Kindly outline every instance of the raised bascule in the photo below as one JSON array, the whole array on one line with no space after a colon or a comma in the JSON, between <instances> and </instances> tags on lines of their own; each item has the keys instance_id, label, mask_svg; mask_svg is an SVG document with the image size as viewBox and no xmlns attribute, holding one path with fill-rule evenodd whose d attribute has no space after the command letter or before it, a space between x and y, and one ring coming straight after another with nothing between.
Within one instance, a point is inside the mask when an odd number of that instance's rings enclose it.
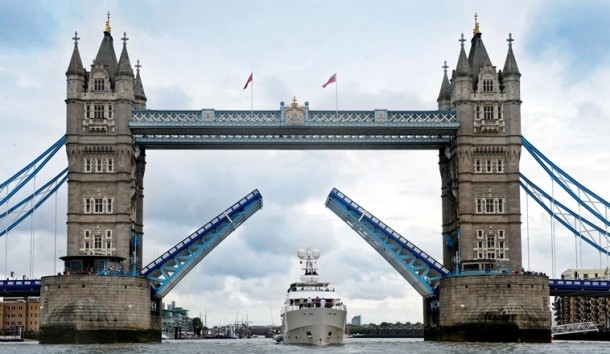
<instances>
[{"instance_id":1,"label":"raised bascule","mask_svg":"<svg viewBox=\"0 0 610 354\"><path fill-rule=\"evenodd\" d=\"M185 110L148 110L138 62L133 72L127 49L127 35L122 36L122 51L117 61L108 17L100 48L88 72L83 66L75 33L73 53L67 71L66 136L55 144L55 151L65 143L68 160L67 254L61 258L66 266L61 275L43 277L41 282L0 284L0 292L41 293L40 343L152 342L161 340L160 300L200 261L227 236L262 207L262 196L256 189L148 265L141 263L144 238L143 198L146 149L438 149L441 180L443 259L440 263L337 189L331 190L325 205L359 234L424 297L425 340L550 342L551 337L550 295L587 289L609 289L608 283L565 283L522 270L520 187L532 196L545 197L520 174L519 165L522 145L530 152L534 149L521 135L520 75L509 34L508 50L502 70L496 70L487 54L476 19L468 56L462 35L457 63L449 78L446 63L436 110L426 111L316 111L294 99L287 105L281 102L278 110L255 111Z\"/></svg>"}]
</instances>

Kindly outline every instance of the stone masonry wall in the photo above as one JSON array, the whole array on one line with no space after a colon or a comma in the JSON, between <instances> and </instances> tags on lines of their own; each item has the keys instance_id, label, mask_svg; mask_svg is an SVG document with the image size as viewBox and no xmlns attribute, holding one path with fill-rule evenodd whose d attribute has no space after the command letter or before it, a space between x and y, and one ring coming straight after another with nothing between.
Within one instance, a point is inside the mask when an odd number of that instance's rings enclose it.
<instances>
[{"instance_id":1,"label":"stone masonry wall","mask_svg":"<svg viewBox=\"0 0 610 354\"><path fill-rule=\"evenodd\" d=\"M161 321L151 313L150 285L148 279L133 277L103 276L91 275L66 275L60 276L43 277L41 291L41 328L48 327L71 327L78 331L85 330L161 330Z\"/></svg>"},{"instance_id":2,"label":"stone masonry wall","mask_svg":"<svg viewBox=\"0 0 610 354\"><path fill-rule=\"evenodd\" d=\"M521 329L551 329L551 315L549 305L549 296L548 277L540 275L494 275L492 276L467 276L451 277L441 280L439 298L440 302L439 325L443 327L472 324L482 325L507 324L515 324Z\"/></svg>"}]
</instances>

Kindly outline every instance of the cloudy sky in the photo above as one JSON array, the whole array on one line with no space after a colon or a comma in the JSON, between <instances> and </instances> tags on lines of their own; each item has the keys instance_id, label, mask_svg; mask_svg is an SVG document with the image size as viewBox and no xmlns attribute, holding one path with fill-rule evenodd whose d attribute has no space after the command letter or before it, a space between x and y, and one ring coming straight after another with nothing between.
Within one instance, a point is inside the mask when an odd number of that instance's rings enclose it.
<instances>
[{"instance_id":1,"label":"cloudy sky","mask_svg":"<svg viewBox=\"0 0 610 354\"><path fill-rule=\"evenodd\" d=\"M127 31L130 60L142 64L141 74L150 109L250 109L250 90L242 90L249 73L254 72L254 109L278 109L281 101L289 102L294 97L314 110L335 109L335 89L320 87L336 71L340 109L436 110L445 59L452 71L458 59L460 33L470 38L477 12L485 45L493 64L502 69L506 55L508 34L512 32L514 52L521 72L522 134L568 173L601 196L610 199L608 180L610 157L606 135L609 130L610 64L610 2L598 1L513 1L509 2L437 1L432 4L402 1L74 1L23 2L0 0L0 182L7 179L65 134L65 73L72 53L74 32L78 30L80 55L87 69L101 44L106 14L110 10L116 52L120 54L122 33ZM254 189L261 191L265 206L205 258L164 300L189 309L192 317L206 314L209 326L246 319L257 325L279 323L279 312L288 284L298 276L297 249L310 246L321 249L320 273L340 291L349 309L349 318L360 314L364 323L423 321L421 296L375 251L323 204L334 186L434 257L442 260L440 181L436 151L148 151L145 182L145 263L149 262ZM40 278L63 268L57 258L65 254L66 186L34 216L0 240L0 277L12 271ZM579 245L569 232L556 228L556 265L552 265L551 221L534 202L523 197L523 267L556 275L577 265L587 268L607 267L607 260ZM525 151L520 170L551 193L552 184ZM67 166L63 149L36 178L39 185Z\"/></svg>"}]
</instances>

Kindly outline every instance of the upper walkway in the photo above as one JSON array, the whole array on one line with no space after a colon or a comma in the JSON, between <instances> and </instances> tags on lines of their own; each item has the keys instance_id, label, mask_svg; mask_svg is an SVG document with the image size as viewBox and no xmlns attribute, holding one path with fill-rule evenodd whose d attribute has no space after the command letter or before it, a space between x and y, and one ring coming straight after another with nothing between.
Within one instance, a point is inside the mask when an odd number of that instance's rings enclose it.
<instances>
[{"instance_id":1,"label":"upper walkway","mask_svg":"<svg viewBox=\"0 0 610 354\"><path fill-rule=\"evenodd\" d=\"M338 149L437 149L450 143L459 126L455 112L451 111L389 111L385 109L366 111L318 111L310 110L307 101L303 107L294 102L287 108L282 101L279 110L262 110L248 111L204 109L200 110L134 110L129 126L134 135L136 144L151 149Z\"/></svg>"}]
</instances>

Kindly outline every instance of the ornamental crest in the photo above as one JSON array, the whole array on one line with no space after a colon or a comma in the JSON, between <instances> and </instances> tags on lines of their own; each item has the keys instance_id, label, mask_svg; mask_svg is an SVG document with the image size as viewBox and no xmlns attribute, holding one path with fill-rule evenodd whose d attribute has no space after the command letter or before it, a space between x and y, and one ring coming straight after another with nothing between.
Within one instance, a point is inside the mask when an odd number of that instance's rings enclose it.
<instances>
[{"instance_id":1,"label":"ornamental crest","mask_svg":"<svg viewBox=\"0 0 610 354\"><path fill-rule=\"evenodd\" d=\"M301 106L299 106L295 96L292 101L291 106L285 109L285 115L286 125L305 125L305 109Z\"/></svg>"}]
</instances>

